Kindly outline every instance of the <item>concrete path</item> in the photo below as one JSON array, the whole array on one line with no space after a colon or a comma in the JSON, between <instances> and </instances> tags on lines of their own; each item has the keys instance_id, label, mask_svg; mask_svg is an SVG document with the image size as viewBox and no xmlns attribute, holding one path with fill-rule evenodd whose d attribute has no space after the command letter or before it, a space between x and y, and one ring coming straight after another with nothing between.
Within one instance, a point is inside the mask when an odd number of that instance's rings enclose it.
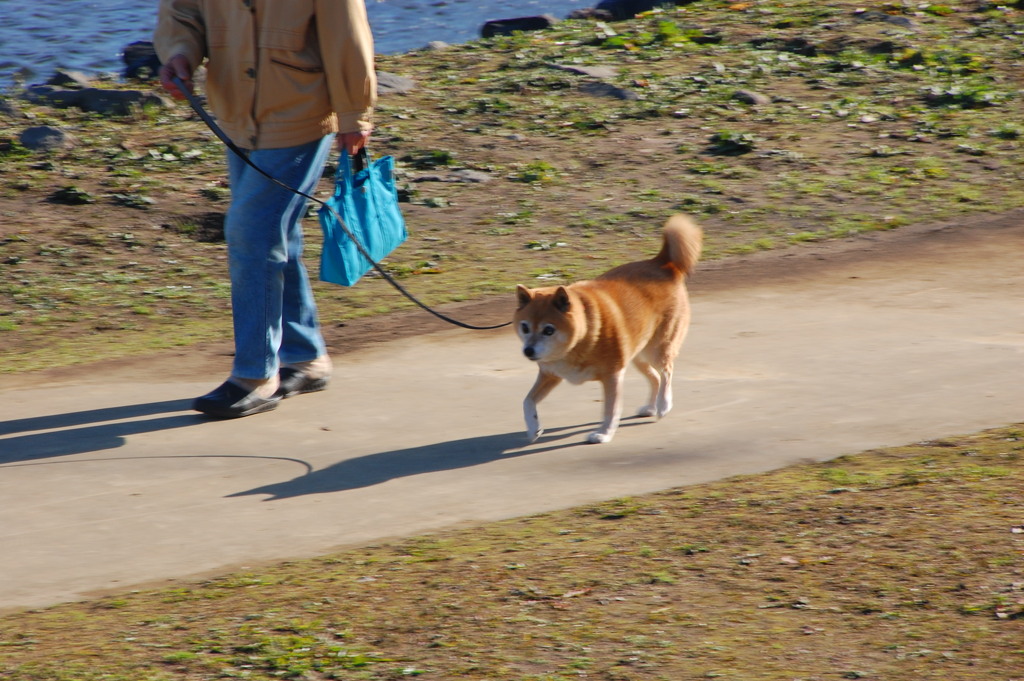
<instances>
[{"instance_id":1,"label":"concrete path","mask_svg":"<svg viewBox=\"0 0 1024 681\"><path fill-rule=\"evenodd\" d=\"M842 249L708 265L693 281L694 322L675 378L676 410L663 420L628 419L608 446L583 443L600 414L598 387L561 385L540 408L547 435L525 448L519 405L535 374L511 332L446 331L382 344L336 357L336 382L330 391L293 398L275 412L235 421L203 421L187 409L191 398L221 381L221 373L155 382L133 378L131 367L97 378L33 385L23 377L0 377L0 609L35 607L278 560L321 554L332 549L475 522L511 517L779 467L805 459L819 459L1024 421L1024 221L1017 216L966 230L935 229L859 240ZM638 406L643 397L642 379L631 371L626 404Z\"/></svg>"}]
</instances>

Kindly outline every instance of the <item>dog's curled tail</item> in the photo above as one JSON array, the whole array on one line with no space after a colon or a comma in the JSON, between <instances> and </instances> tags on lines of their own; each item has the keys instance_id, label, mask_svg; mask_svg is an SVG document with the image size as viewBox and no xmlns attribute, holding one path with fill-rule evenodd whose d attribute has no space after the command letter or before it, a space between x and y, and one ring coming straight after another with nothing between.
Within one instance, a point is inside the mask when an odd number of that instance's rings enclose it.
<instances>
[{"instance_id":1,"label":"dog's curled tail","mask_svg":"<svg viewBox=\"0 0 1024 681\"><path fill-rule=\"evenodd\" d=\"M685 275L691 274L699 259L702 248L703 232L701 228L687 216L682 214L677 214L670 217L666 222L663 229L663 246L661 251L655 259L658 263L665 264L672 263Z\"/></svg>"}]
</instances>

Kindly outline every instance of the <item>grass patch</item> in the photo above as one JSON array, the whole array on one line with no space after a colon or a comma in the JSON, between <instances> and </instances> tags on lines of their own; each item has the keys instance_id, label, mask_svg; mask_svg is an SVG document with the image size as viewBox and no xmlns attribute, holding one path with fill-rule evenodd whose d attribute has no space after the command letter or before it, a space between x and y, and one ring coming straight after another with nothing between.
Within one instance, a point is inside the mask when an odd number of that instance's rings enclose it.
<instances>
[{"instance_id":1,"label":"grass patch","mask_svg":"<svg viewBox=\"0 0 1024 681\"><path fill-rule=\"evenodd\" d=\"M12 681L130 679L340 679L393 681L400 678L569 680L584 674L597 678L646 680L721 678L790 681L794 678L942 679L1003 678L1024 659L1024 520L1020 516L1020 491L1024 486L1024 427L1017 426L904 447L876 450L771 472L376 545L204 581L0 617L0 674Z\"/></svg>"},{"instance_id":2,"label":"grass patch","mask_svg":"<svg viewBox=\"0 0 1024 681\"><path fill-rule=\"evenodd\" d=\"M787 0L776 4L703 2L662 8L623 22L564 21L549 30L379 58L379 68L411 78L419 86L402 97L382 96L376 119L373 153L394 155L410 240L389 258L388 267L408 278L412 292L431 305L504 293L539 270L587 277L657 250L657 226L672 211L692 212L705 228L706 258L734 257L901 226L861 216L914 216L900 224L932 222L1024 207L1024 148L1019 120L1024 120L1018 32L1024 15L1020 6L926 4L915 8ZM60 353L59 362L83 362L108 352L114 336L130 325L139 350L170 335L212 339L209 319L223 314L227 280L222 224L228 198L222 147L185 106L111 118L17 101L23 116L0 119L0 223L0 306L8 321L0 367L24 367L25 353L48 343L74 342L82 355ZM371 275L351 290L316 284L322 320L327 330L353 318L410 309L405 298ZM80 145L44 154L30 153L17 141L27 122L71 128ZM320 226L307 221L307 261L315 278ZM145 292L186 286L199 293L152 300ZM458 170L483 172L490 181L457 181ZM735 98L741 90L766 96L755 106ZM327 167L317 195L328 195L334 171ZM523 249L530 242L567 244L547 251ZM582 67L605 67L601 78L575 72ZM100 289L112 273L135 277ZM838 219L835 206L850 207Z\"/></svg>"}]
</instances>

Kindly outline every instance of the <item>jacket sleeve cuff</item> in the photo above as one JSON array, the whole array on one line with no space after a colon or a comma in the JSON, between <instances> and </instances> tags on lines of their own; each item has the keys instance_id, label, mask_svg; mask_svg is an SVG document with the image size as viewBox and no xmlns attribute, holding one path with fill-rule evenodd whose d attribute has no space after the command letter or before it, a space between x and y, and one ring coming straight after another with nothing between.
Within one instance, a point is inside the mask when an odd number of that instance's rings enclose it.
<instances>
[{"instance_id":1,"label":"jacket sleeve cuff","mask_svg":"<svg viewBox=\"0 0 1024 681\"><path fill-rule=\"evenodd\" d=\"M359 131L362 132L369 132L373 129L372 118L372 110L358 112L342 113L337 114L338 118L339 132L343 133Z\"/></svg>"},{"instance_id":2,"label":"jacket sleeve cuff","mask_svg":"<svg viewBox=\"0 0 1024 681\"><path fill-rule=\"evenodd\" d=\"M165 63L175 56L180 55L184 56L187 60L193 72L198 69L202 62L204 57L201 50L194 45L184 42L171 44L166 46L156 45L160 61Z\"/></svg>"}]
</instances>

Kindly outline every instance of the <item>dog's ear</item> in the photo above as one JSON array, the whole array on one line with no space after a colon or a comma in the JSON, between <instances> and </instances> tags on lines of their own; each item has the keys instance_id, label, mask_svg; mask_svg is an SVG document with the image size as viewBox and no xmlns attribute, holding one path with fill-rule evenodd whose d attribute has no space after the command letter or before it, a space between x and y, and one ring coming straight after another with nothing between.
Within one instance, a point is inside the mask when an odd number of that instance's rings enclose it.
<instances>
[{"instance_id":1,"label":"dog's ear","mask_svg":"<svg viewBox=\"0 0 1024 681\"><path fill-rule=\"evenodd\" d=\"M560 286L555 294L553 302L555 309L563 313L567 313L571 305L570 298L566 287Z\"/></svg>"},{"instance_id":2,"label":"dog's ear","mask_svg":"<svg viewBox=\"0 0 1024 681\"><path fill-rule=\"evenodd\" d=\"M519 310L530 303L531 299L531 293L529 289L522 285L517 285L516 291Z\"/></svg>"}]
</instances>

